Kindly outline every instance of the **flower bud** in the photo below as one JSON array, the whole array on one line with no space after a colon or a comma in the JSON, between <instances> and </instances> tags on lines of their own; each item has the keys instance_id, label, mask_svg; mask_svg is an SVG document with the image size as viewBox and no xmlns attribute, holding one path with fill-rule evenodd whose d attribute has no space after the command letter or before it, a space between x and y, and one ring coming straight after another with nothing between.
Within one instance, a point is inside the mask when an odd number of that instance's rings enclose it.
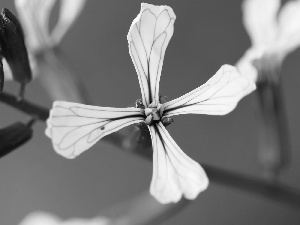
<instances>
[{"instance_id":1,"label":"flower bud","mask_svg":"<svg viewBox=\"0 0 300 225\"><path fill-rule=\"evenodd\" d=\"M14 80L23 84L28 83L32 78L27 51L24 41L24 37L22 27L17 19L9 10L4 8L1 13L0 19L1 21L0 31L1 53L6 59L11 69Z\"/></svg>"},{"instance_id":2,"label":"flower bud","mask_svg":"<svg viewBox=\"0 0 300 225\"><path fill-rule=\"evenodd\" d=\"M0 158L11 152L31 139L32 135L32 128L29 126L25 124L20 122L17 122L5 128L0 129Z\"/></svg>"},{"instance_id":3,"label":"flower bud","mask_svg":"<svg viewBox=\"0 0 300 225\"><path fill-rule=\"evenodd\" d=\"M166 116L162 118L161 121L165 127L169 125L173 122L175 121L170 117L166 117Z\"/></svg>"}]
</instances>

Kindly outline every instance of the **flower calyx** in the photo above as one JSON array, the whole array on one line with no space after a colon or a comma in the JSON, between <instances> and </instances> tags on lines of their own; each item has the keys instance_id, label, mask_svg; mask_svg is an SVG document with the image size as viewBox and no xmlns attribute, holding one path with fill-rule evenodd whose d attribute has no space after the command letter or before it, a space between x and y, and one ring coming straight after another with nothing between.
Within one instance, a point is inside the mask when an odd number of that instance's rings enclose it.
<instances>
[{"instance_id":1,"label":"flower calyx","mask_svg":"<svg viewBox=\"0 0 300 225\"><path fill-rule=\"evenodd\" d=\"M162 117L163 111L163 107L161 107L162 105L157 101L153 101L149 106L142 108L144 107L141 107L141 111L145 116L145 121L146 125L152 125L152 124L160 121Z\"/></svg>"}]
</instances>

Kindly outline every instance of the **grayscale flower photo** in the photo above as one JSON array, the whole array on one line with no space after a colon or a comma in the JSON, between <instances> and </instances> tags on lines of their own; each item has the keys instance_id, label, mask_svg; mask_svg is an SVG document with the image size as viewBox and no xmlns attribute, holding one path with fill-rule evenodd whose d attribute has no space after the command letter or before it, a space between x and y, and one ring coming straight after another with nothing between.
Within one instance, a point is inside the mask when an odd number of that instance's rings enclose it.
<instances>
[{"instance_id":1,"label":"grayscale flower photo","mask_svg":"<svg viewBox=\"0 0 300 225\"><path fill-rule=\"evenodd\" d=\"M231 1L211 0L188 1L150 0L146 3L138 0L0 0L0 196L0 225L161 225L230 225L235 224L300 225L300 118L300 88L300 0L235 0Z\"/></svg>"}]
</instances>

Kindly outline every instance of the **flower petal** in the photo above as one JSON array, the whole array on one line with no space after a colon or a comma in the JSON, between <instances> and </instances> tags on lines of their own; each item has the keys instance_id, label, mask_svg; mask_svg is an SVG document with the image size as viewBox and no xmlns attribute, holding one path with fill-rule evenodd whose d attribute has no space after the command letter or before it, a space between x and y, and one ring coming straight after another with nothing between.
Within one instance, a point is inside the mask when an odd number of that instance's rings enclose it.
<instances>
[{"instance_id":1,"label":"flower petal","mask_svg":"<svg viewBox=\"0 0 300 225\"><path fill-rule=\"evenodd\" d=\"M156 6L144 3L142 3L140 13L134 20L131 26L127 37L129 46L129 52L138 75L144 105L147 106L155 100L158 100L159 84L165 51L170 40L173 34L174 24L176 17L172 9L167 6Z\"/></svg>"},{"instance_id":2,"label":"flower petal","mask_svg":"<svg viewBox=\"0 0 300 225\"><path fill-rule=\"evenodd\" d=\"M76 218L72 218L64 221L62 220L58 217L52 214L44 212L33 212L28 215L23 219L19 225L106 225L111 224L110 220L108 218L102 217L98 217L90 219Z\"/></svg>"},{"instance_id":3,"label":"flower petal","mask_svg":"<svg viewBox=\"0 0 300 225\"><path fill-rule=\"evenodd\" d=\"M239 60L236 64L237 69L238 69L241 74L249 79L249 81L256 83L256 82L258 78L258 71L256 67L254 66L253 62L260 59L263 56L264 52L259 48L255 48L251 47L253 48L249 48Z\"/></svg>"},{"instance_id":4,"label":"flower petal","mask_svg":"<svg viewBox=\"0 0 300 225\"><path fill-rule=\"evenodd\" d=\"M198 163L194 161L185 154L175 142L161 123L149 127L152 139L153 151L153 175L151 183L150 192L159 202L164 204L172 202L178 202L183 194L188 199L195 199L200 192L204 191L207 187L209 182L206 173Z\"/></svg>"},{"instance_id":5,"label":"flower petal","mask_svg":"<svg viewBox=\"0 0 300 225\"><path fill-rule=\"evenodd\" d=\"M182 96L169 102L163 104L162 106L164 109L163 116L172 116L182 114L200 114L219 115L223 115L228 113L232 111L236 106L238 102L245 94L245 90L249 91L249 84L252 90L256 89L255 88L255 84L247 79L245 76L240 75L240 74L235 67L228 65L223 65L212 78L209 79L205 84Z\"/></svg>"},{"instance_id":6,"label":"flower petal","mask_svg":"<svg viewBox=\"0 0 300 225\"><path fill-rule=\"evenodd\" d=\"M285 4L282 9L279 15L278 23L279 23L278 39L274 47L278 53L286 54L294 50L299 47L300 43L300 1L298 0L293 0L295 1L290 1Z\"/></svg>"},{"instance_id":7,"label":"flower petal","mask_svg":"<svg viewBox=\"0 0 300 225\"><path fill-rule=\"evenodd\" d=\"M73 24L81 12L85 4L86 0L61 0L60 10L59 15L58 21L51 34L52 39L54 43L54 44L58 44L64 36L68 30Z\"/></svg>"},{"instance_id":8,"label":"flower petal","mask_svg":"<svg viewBox=\"0 0 300 225\"><path fill-rule=\"evenodd\" d=\"M15 5L20 18L20 21L24 30L27 44L30 51L38 51L51 45L51 41L49 38L49 20L52 9L56 0L15 0Z\"/></svg>"},{"instance_id":9,"label":"flower petal","mask_svg":"<svg viewBox=\"0 0 300 225\"><path fill-rule=\"evenodd\" d=\"M120 108L100 107L61 101L55 101L49 117L47 121L47 128L45 132L48 137L52 139L53 147L57 153L67 158L74 158L88 149L103 137L120 129L127 126L144 121L143 115L138 108Z\"/></svg>"},{"instance_id":10,"label":"flower petal","mask_svg":"<svg viewBox=\"0 0 300 225\"><path fill-rule=\"evenodd\" d=\"M258 46L265 46L270 44L270 42L273 42L277 32L276 17L278 10L280 6L280 0L244 0L242 7L243 15L243 19L244 25L250 37L253 46L257 47Z\"/></svg>"},{"instance_id":11,"label":"flower petal","mask_svg":"<svg viewBox=\"0 0 300 225\"><path fill-rule=\"evenodd\" d=\"M60 218L52 214L44 212L34 212L32 213L31 213L24 218L19 225L59 225L61 222Z\"/></svg>"}]
</instances>

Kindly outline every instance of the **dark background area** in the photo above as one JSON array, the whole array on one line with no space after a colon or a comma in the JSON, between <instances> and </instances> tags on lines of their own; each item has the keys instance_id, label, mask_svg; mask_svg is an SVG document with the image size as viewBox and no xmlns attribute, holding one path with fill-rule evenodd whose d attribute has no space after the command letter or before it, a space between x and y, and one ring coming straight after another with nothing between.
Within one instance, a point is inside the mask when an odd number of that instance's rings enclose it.
<instances>
[{"instance_id":1,"label":"dark background area","mask_svg":"<svg viewBox=\"0 0 300 225\"><path fill-rule=\"evenodd\" d=\"M122 151L101 141L77 159L69 160L57 155L52 148L51 141L44 135L45 123L37 123L34 127L34 138L16 151L0 160L0 225L16 225L30 212L40 210L51 212L63 218L78 217L94 217L101 211L119 202L125 201L149 188L152 174L152 163ZM173 36L166 51L159 92L171 100L184 94L206 82L223 64L234 64L250 45L250 40L242 25L241 1L202 0L200 1L159 0L147 2L153 4L164 4L172 7L177 17ZM130 25L139 12L141 1L88 0L85 8L75 24L67 34L62 43L61 47L72 68L82 77L95 104L101 106L126 107L132 105L141 95L136 72L128 52L127 35ZM186 115L173 117L175 121L168 129L171 135L184 152L197 161L238 172L260 177L261 171L257 158L257 134L259 122L259 112L256 93L252 93L241 101L233 112L226 116ZM296 225L300 224L300 215L298 210L254 195L220 185L211 183L207 191L200 194L192 204L165 223L166 225L185 224L242 225L262 224L279 225L283 224ZM300 151L299 89L300 83L300 51L298 50L287 57L282 71L284 95L288 115L292 146L292 160L289 168L281 174L280 180L288 185L299 187ZM52 102L36 79L27 88L26 96L31 101L50 107ZM0 104L0 128L17 120L26 121L30 118L5 105ZM12 0L0 0L0 7L16 12ZM17 92L17 84L7 82L4 87L7 92Z\"/></svg>"}]
</instances>

